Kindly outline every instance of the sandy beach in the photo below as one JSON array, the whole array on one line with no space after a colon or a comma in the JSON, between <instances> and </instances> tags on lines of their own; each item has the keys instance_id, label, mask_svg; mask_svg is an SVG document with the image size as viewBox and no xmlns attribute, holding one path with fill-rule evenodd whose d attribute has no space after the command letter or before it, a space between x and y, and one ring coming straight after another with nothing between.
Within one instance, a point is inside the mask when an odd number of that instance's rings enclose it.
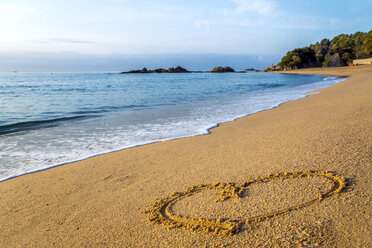
<instances>
[{"instance_id":1,"label":"sandy beach","mask_svg":"<svg viewBox=\"0 0 372 248\"><path fill-rule=\"evenodd\" d=\"M305 69L287 72L291 73L351 76L343 82L315 92L321 92L299 100L285 103L274 109L261 112L226 123L210 130L211 134L156 143L124 150L22 176L0 183L0 247L372 247L371 205L372 147L372 65L354 67ZM346 188L341 184L344 177L346 181Z\"/></svg>"}]
</instances>

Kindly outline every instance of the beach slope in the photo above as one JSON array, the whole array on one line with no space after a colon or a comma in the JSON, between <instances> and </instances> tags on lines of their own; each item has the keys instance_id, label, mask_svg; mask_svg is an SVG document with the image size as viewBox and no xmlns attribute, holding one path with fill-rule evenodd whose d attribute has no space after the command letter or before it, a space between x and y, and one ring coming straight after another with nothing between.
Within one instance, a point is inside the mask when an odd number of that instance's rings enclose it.
<instances>
[{"instance_id":1,"label":"beach slope","mask_svg":"<svg viewBox=\"0 0 372 248\"><path fill-rule=\"evenodd\" d=\"M0 183L0 247L222 247L276 247L320 246L329 247L372 247L371 221L372 101L372 71L349 71L340 75L354 74L345 81L302 99L285 103L279 107L223 124L211 130L211 134L151 144L95 157L82 161L19 177ZM232 220L244 222L234 234L226 237L216 234L177 228L169 229L163 225L149 222L148 218L155 201L168 197L174 192L185 192L186 187L203 184L208 185L215 182L232 183L229 187L214 185L216 189L204 190L184 197L176 201L169 210L175 215L196 219L202 218L217 219L221 222ZM330 171L347 180L347 186L341 193L326 195L327 191L332 190L332 183L326 177L284 177L273 180L266 178L251 184L239 192L233 190L256 177L278 173L310 171ZM338 74L333 70L317 69L324 74ZM251 222L247 221L254 216L263 216Z\"/></svg>"}]
</instances>

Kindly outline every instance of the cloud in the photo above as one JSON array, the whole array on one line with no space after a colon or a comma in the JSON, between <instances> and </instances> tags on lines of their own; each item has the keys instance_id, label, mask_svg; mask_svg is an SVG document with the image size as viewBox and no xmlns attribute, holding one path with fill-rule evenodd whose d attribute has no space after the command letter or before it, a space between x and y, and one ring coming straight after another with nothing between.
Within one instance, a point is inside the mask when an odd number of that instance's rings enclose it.
<instances>
[{"instance_id":1,"label":"cloud","mask_svg":"<svg viewBox=\"0 0 372 248\"><path fill-rule=\"evenodd\" d=\"M278 5L275 1L269 0L232 0L237 6L236 10L238 13L251 12L256 13L260 15L264 15L264 16L272 14Z\"/></svg>"},{"instance_id":2,"label":"cloud","mask_svg":"<svg viewBox=\"0 0 372 248\"><path fill-rule=\"evenodd\" d=\"M82 40L72 39L60 37L55 37L57 38L52 38L48 39L48 41L60 43L69 43L86 44L91 44L95 43L92 41Z\"/></svg>"}]
</instances>

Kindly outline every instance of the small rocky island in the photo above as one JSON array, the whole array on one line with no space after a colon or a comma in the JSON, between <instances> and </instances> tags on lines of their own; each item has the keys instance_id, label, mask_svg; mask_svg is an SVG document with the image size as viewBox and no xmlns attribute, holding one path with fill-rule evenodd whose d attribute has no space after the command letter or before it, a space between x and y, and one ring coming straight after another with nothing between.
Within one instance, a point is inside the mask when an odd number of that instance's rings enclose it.
<instances>
[{"instance_id":1,"label":"small rocky island","mask_svg":"<svg viewBox=\"0 0 372 248\"><path fill-rule=\"evenodd\" d=\"M171 67L167 69L160 68L152 70L148 70L146 67L140 70L133 70L126 72L121 72L121 74L141 73L176 73L189 73L190 71L180 66L176 66L178 67Z\"/></svg>"},{"instance_id":2,"label":"small rocky island","mask_svg":"<svg viewBox=\"0 0 372 248\"><path fill-rule=\"evenodd\" d=\"M231 72L235 72L235 70L230 67L221 67L220 66L213 68L214 69L210 72L213 73L220 73Z\"/></svg>"}]
</instances>

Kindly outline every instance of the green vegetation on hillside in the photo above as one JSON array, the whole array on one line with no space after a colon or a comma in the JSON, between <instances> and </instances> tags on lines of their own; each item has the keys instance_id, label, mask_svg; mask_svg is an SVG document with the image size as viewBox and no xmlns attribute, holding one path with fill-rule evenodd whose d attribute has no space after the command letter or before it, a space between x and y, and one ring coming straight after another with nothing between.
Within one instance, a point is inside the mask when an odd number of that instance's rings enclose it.
<instances>
[{"instance_id":1,"label":"green vegetation on hillside","mask_svg":"<svg viewBox=\"0 0 372 248\"><path fill-rule=\"evenodd\" d=\"M303 48L298 48L288 52L282 59L280 63L278 64L282 69L287 70L312 67L343 66L352 63L353 59L363 59L372 56L372 30L367 33L362 32L358 32L354 34L346 35L348 34L341 34L335 37L331 40L327 39L323 39L322 41Z\"/></svg>"}]
</instances>

